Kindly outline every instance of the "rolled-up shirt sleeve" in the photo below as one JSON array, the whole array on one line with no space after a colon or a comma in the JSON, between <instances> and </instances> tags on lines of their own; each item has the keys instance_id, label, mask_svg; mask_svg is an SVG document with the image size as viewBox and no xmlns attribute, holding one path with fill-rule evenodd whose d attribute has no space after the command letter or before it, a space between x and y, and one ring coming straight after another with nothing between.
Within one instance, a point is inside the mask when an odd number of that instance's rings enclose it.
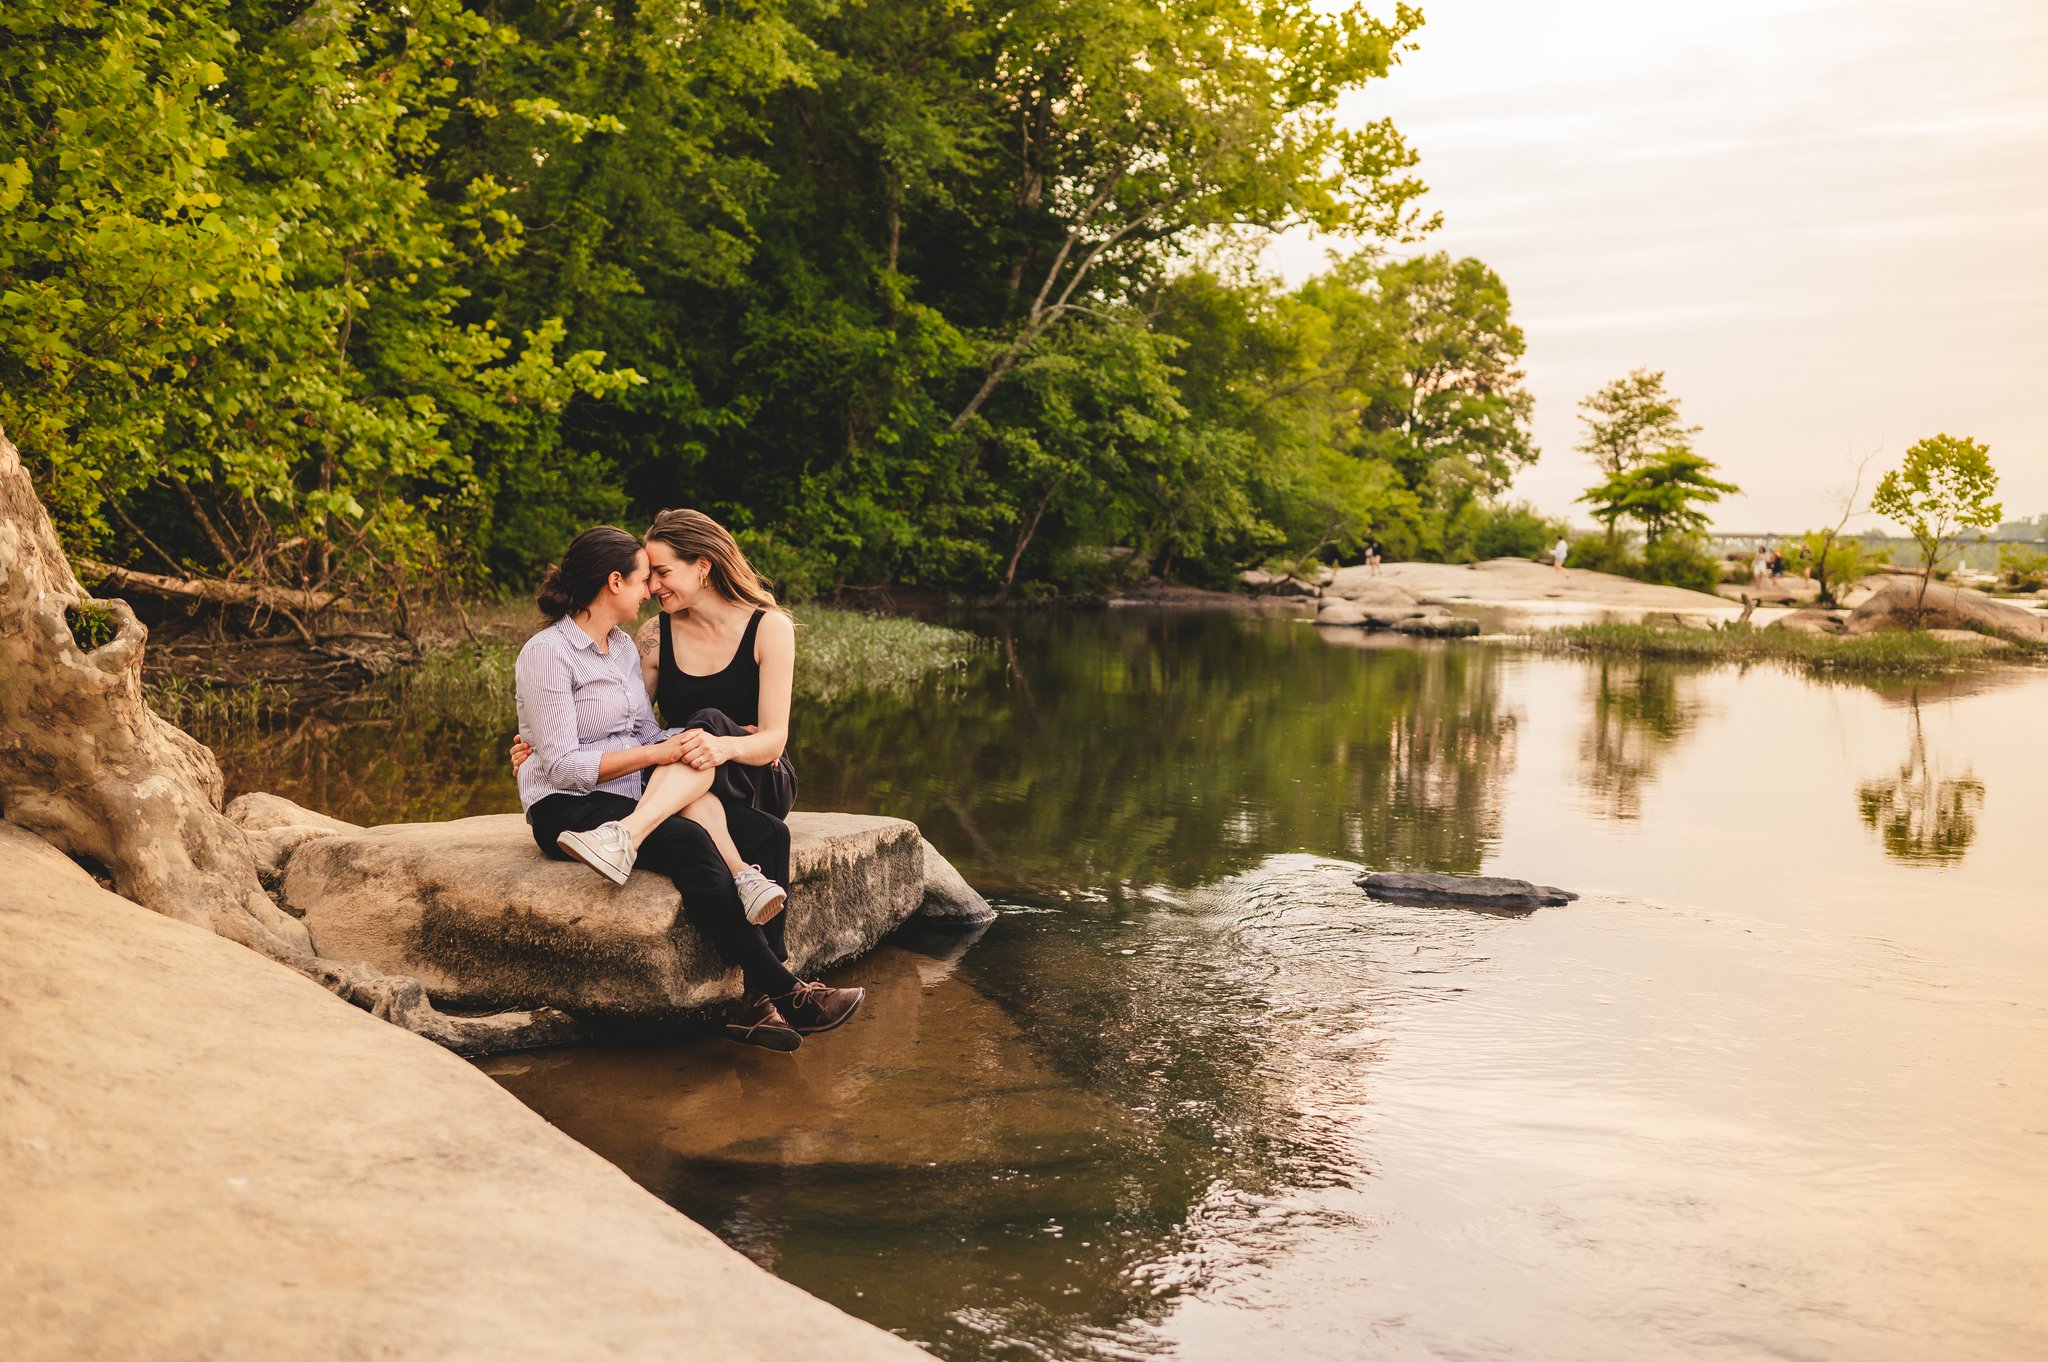
<instances>
[{"instance_id":1,"label":"rolled-up shirt sleeve","mask_svg":"<svg viewBox=\"0 0 2048 1362\"><path fill-rule=\"evenodd\" d=\"M598 786L601 750L583 748L580 743L574 689L569 659L551 648L530 648L522 652L515 671L520 731L534 749L533 759L541 763L549 785L560 791L585 794Z\"/></svg>"}]
</instances>

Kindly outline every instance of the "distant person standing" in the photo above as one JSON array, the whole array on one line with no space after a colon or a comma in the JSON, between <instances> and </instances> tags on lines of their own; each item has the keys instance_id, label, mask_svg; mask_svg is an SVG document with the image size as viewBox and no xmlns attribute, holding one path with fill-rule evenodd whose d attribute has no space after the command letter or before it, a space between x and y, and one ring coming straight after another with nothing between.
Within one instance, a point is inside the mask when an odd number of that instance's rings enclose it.
<instances>
[{"instance_id":1,"label":"distant person standing","mask_svg":"<svg viewBox=\"0 0 2048 1362\"><path fill-rule=\"evenodd\" d=\"M1551 553L1555 570L1561 575L1567 575L1565 565L1570 549L1568 537L1561 535L1552 548Z\"/></svg>"},{"instance_id":2,"label":"distant person standing","mask_svg":"<svg viewBox=\"0 0 2048 1362\"><path fill-rule=\"evenodd\" d=\"M1369 536L1364 545L1365 557L1371 576L1379 576L1383 551L1382 546L1376 538Z\"/></svg>"}]
</instances>

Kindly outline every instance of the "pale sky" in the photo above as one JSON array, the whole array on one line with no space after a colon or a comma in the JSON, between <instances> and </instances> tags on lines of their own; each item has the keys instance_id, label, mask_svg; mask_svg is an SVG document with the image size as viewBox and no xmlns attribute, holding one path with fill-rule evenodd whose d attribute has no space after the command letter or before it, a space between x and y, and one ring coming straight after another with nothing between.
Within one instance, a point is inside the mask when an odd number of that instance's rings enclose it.
<instances>
[{"instance_id":1,"label":"pale sky","mask_svg":"<svg viewBox=\"0 0 2048 1362\"><path fill-rule=\"evenodd\" d=\"M2048 0L1726 0L1711 8L1600 0L1425 0L1419 51L1356 100L1360 118L1390 114L1422 156L1420 171L1446 224L1425 246L1483 259L1503 276L1529 343L1526 361L1542 460L1514 488L1547 512L1588 520L1572 499L1594 479L1578 444L1577 400L1638 365L1664 369L1707 453L1746 494L1719 507L1717 529L1794 531L1821 523L1855 453L1881 447L1872 476L1918 438L1943 431L1989 444L2009 519L2048 511ZM1275 246L1270 261L1292 280L1319 267L1324 248L1298 237Z\"/></svg>"}]
</instances>

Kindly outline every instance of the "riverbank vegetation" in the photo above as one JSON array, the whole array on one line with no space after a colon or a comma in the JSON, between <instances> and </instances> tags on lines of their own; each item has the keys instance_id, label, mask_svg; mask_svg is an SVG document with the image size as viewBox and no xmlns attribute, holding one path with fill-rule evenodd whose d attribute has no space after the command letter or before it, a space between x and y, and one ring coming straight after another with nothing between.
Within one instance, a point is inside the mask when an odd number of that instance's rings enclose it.
<instances>
[{"instance_id":1,"label":"riverbank vegetation","mask_svg":"<svg viewBox=\"0 0 2048 1362\"><path fill-rule=\"evenodd\" d=\"M1394 70L1422 24L1411 6L1333 11L1307 0L972 0L847 7L775 0L733 11L657 0L632 6L321 3L310 7L22 0L0 20L0 409L75 560L96 581L107 567L192 583L293 626L352 608L392 610L528 582L578 526L690 503L727 521L788 596L884 582L1003 597L1086 590L1152 573L1219 582L1243 564L1354 552L1369 534L1400 555L1463 556L1494 531L1492 501L1535 455L1507 290L1483 262L1418 252L1430 228L1412 153L1390 122L1339 120L1338 105ZM1352 243L1354 254L1295 288L1260 273L1257 250L1278 231L1305 225Z\"/></svg>"},{"instance_id":2,"label":"riverbank vegetation","mask_svg":"<svg viewBox=\"0 0 2048 1362\"><path fill-rule=\"evenodd\" d=\"M1877 678L1945 675L1982 666L1994 655L2006 658L2037 656L2036 650L1988 639L1981 645L1954 642L1917 632L1894 632L1841 636L1732 625L1708 628L1669 627L1646 624L1600 623L1569 626L1529 636L1528 645L1540 651L1702 662L1771 663L1810 673Z\"/></svg>"}]
</instances>

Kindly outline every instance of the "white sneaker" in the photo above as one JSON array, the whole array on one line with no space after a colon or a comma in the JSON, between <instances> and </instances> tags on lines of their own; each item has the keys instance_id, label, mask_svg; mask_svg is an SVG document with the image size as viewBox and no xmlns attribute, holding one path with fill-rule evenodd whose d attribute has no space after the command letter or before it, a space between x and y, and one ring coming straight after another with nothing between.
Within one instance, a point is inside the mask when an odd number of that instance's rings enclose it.
<instances>
[{"instance_id":1,"label":"white sneaker","mask_svg":"<svg viewBox=\"0 0 2048 1362\"><path fill-rule=\"evenodd\" d=\"M619 821L611 821L588 832L566 831L558 835L557 845L572 856L601 873L617 885L624 885L638 855L630 836Z\"/></svg>"},{"instance_id":2,"label":"white sneaker","mask_svg":"<svg viewBox=\"0 0 2048 1362\"><path fill-rule=\"evenodd\" d=\"M735 875L735 884L742 902L746 921L757 926L770 921L783 910L787 895L783 888L766 877L759 865L746 867Z\"/></svg>"}]
</instances>

